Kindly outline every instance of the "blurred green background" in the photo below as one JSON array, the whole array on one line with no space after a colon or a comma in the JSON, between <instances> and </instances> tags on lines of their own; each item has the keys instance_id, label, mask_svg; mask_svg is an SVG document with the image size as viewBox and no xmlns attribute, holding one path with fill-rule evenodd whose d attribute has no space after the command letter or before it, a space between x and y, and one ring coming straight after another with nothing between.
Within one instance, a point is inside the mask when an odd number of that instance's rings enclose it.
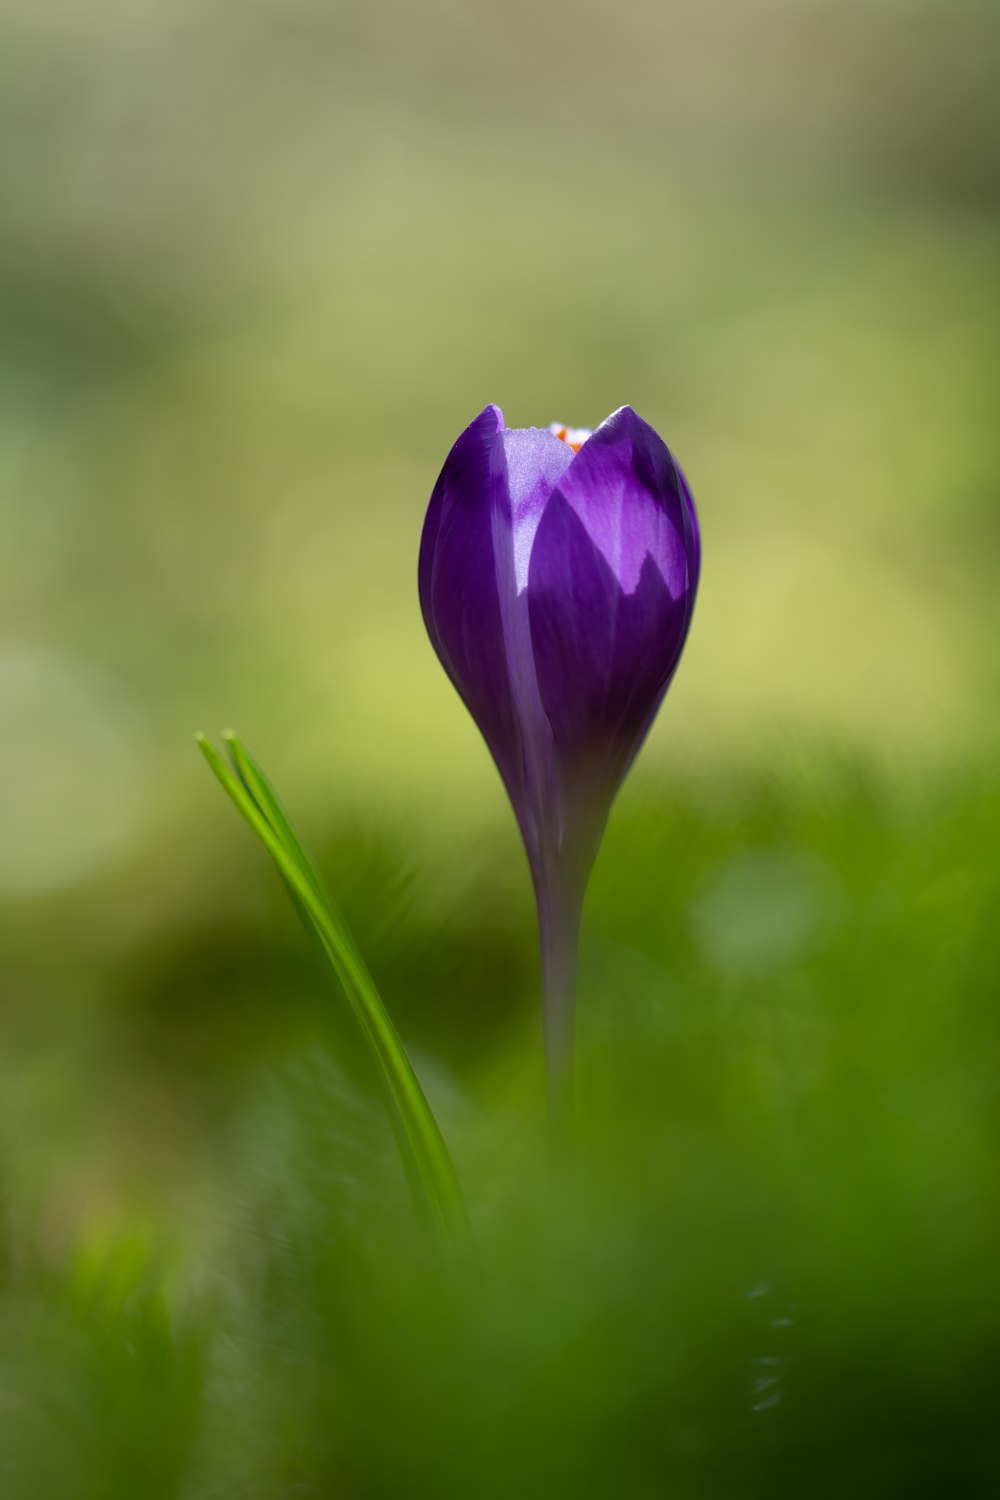
<instances>
[{"instance_id":1,"label":"blurred green background","mask_svg":"<svg viewBox=\"0 0 1000 1500\"><path fill-rule=\"evenodd\" d=\"M1000 153L996 8L973 0L666 0L660 4L159 0L7 0L0 23L0 1341L0 1458L4 1497L565 1495L996 1494L1000 1199L997 544ZM492 763L426 642L415 593L424 505L450 443L488 400L514 425L593 424L627 400L662 433L684 464L700 506L706 560L694 627L677 682L613 816L586 910L581 979L581 1159L574 1179L551 1179L545 1159L534 925L523 854ZM231 722L256 750L321 859L439 1111L470 1201L481 1265L444 1273L415 1229L369 1067L268 866L202 766L190 736Z\"/></svg>"}]
</instances>

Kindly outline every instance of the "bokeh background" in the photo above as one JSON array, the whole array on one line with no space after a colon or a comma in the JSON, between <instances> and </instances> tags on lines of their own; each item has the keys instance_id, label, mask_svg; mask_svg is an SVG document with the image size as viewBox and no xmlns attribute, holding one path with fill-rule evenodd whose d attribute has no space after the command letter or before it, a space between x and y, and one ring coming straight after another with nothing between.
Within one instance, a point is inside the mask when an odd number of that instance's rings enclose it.
<instances>
[{"instance_id":1,"label":"bokeh background","mask_svg":"<svg viewBox=\"0 0 1000 1500\"><path fill-rule=\"evenodd\" d=\"M655 4L224 0L7 0L0 23L0 1122L0 1450L7 1496L553 1495L995 1494L1000 1094L997 649L1000 21L979 0L668 0ZM493 766L424 638L414 576L424 505L450 443L488 400L514 425L593 424L627 400L666 437L688 472L701 511L706 561L694 628L677 682L613 816L585 917L581 986L581 1161L574 1179L551 1178L545 1158L533 921L524 859ZM235 724L275 779L344 908L442 1119L470 1201L482 1265L444 1274L415 1228L369 1067L267 864L199 761L192 732Z\"/></svg>"}]
</instances>

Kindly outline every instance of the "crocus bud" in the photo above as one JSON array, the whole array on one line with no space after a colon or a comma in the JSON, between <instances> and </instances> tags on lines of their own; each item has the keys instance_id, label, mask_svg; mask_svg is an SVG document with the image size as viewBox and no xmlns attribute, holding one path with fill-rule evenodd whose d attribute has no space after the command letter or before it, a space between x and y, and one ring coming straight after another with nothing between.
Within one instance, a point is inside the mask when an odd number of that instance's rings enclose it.
<instances>
[{"instance_id":1,"label":"crocus bud","mask_svg":"<svg viewBox=\"0 0 1000 1500\"><path fill-rule=\"evenodd\" d=\"M627 405L613 413L593 432L558 427L507 430L499 407L489 405L456 440L433 491L423 531L419 564L420 604L433 645L493 754L516 814L532 871L541 929L547 1059L553 1089L567 1091L572 1047L572 1004L576 942L584 891L613 799L646 734L678 663L690 622L699 572L700 545L694 504L681 471L659 435Z\"/></svg>"}]
</instances>

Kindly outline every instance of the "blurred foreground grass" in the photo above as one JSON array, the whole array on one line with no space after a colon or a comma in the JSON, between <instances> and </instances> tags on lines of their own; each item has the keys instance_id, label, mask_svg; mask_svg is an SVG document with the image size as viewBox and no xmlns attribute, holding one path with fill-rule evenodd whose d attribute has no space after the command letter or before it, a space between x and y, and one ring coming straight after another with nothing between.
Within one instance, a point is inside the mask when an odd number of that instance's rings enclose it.
<instances>
[{"instance_id":1,"label":"blurred foreground grass","mask_svg":"<svg viewBox=\"0 0 1000 1500\"><path fill-rule=\"evenodd\" d=\"M137 942L122 970L131 1040L119 1028L87 1071L101 1091L78 1106L80 1136L58 1167L9 1154L0 1354L0 1449L10 1496L551 1495L993 1494L1000 1466L995 1410L1000 1349L997 1016L1000 784L985 772L904 784L813 752L779 777L762 771L662 789L639 777L617 809L588 902L581 972L581 1155L571 1170L548 1165L541 1130L534 940L523 871L505 874L500 843L465 883L385 830L332 830L322 858L418 1063L455 1153L475 1224L475 1262L445 1262L416 1228L370 1069L257 849L230 894L233 918ZM35 1091L17 1107L7 1086L6 1140L27 1144L52 1116ZM76 1184L79 1223L60 1222ZM30 1211L19 1172L36 1190Z\"/></svg>"}]
</instances>

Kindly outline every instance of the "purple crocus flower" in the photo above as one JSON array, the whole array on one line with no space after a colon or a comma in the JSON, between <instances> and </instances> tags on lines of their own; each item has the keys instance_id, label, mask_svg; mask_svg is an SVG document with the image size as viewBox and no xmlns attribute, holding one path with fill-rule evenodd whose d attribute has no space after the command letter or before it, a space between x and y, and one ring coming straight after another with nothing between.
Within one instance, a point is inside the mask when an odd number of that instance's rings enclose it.
<instances>
[{"instance_id":1,"label":"purple crocus flower","mask_svg":"<svg viewBox=\"0 0 1000 1500\"><path fill-rule=\"evenodd\" d=\"M540 924L546 1053L552 1106L562 1113L571 1089L576 945L584 893L611 803L655 716L678 663L692 614L701 558L695 507L681 470L658 434L627 405L614 412L593 433L562 428L506 429L500 408L489 405L456 440L436 484L425 521L419 559L419 591L426 627L443 665L487 741L513 805L531 867Z\"/></svg>"}]
</instances>

